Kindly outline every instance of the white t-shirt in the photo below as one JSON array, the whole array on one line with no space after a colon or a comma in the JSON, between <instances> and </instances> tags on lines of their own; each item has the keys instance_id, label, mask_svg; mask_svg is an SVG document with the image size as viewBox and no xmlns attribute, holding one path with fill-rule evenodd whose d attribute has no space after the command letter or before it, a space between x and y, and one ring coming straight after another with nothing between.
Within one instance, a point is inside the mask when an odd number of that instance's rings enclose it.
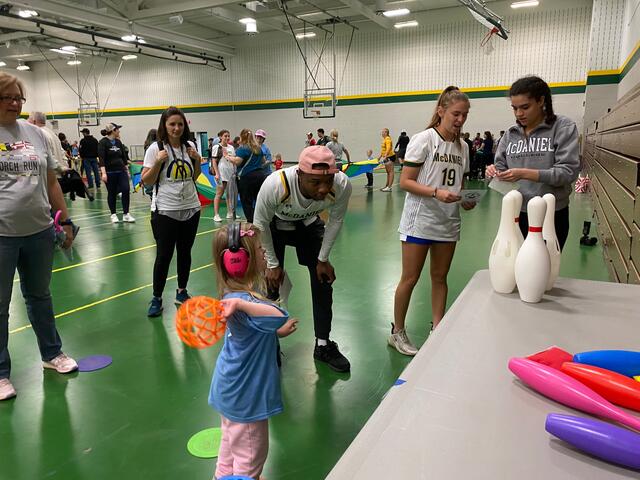
<instances>
[{"instance_id":1,"label":"white t-shirt","mask_svg":"<svg viewBox=\"0 0 640 480\"><path fill-rule=\"evenodd\" d=\"M163 145L168 154L168 158L159 173L157 191L154 185L151 207L151 211L173 211L200 208L200 202L198 198L195 183L193 162L188 155L186 146L176 149L165 143ZM148 148L145 154L143 166L151 169L155 164L159 149L158 143L154 142ZM193 143L189 141L189 146L195 149Z\"/></svg>"},{"instance_id":2,"label":"white t-shirt","mask_svg":"<svg viewBox=\"0 0 640 480\"><path fill-rule=\"evenodd\" d=\"M220 144L217 144L212 147L212 158L217 160L218 168L220 173L221 181L228 182L235 173L236 167L233 163L227 160L223 154L218 160L219 150L224 147ZM226 152L228 157L235 157L235 151L234 147L229 143L226 148Z\"/></svg>"},{"instance_id":3,"label":"white t-shirt","mask_svg":"<svg viewBox=\"0 0 640 480\"><path fill-rule=\"evenodd\" d=\"M305 225L309 225L315 221L319 213L326 209L329 209L329 218L326 225L321 249L318 257L319 261L327 261L330 251L341 228L347 208L352 189L351 183L346 175L341 172L335 174L333 188L323 201L318 201L304 197L300 190L298 180L298 166L293 166L272 172L264 182L257 197L254 218L254 223L262 233L261 240L269 268L277 267L279 262L276 256L271 235L270 224L275 216L277 228L283 230L289 229L287 224L295 228L291 222L303 221Z\"/></svg>"},{"instance_id":4,"label":"white t-shirt","mask_svg":"<svg viewBox=\"0 0 640 480\"><path fill-rule=\"evenodd\" d=\"M469 154L467 145L464 141L446 142L436 130L432 128L416 134L412 137L407 147L403 168L420 168L417 182L423 185L444 189L459 194L462 188L464 173L469 172ZM433 198L407 193L399 229L400 234L425 239L443 241L458 241L460 236L460 216L458 203L445 203Z\"/></svg>"}]
</instances>

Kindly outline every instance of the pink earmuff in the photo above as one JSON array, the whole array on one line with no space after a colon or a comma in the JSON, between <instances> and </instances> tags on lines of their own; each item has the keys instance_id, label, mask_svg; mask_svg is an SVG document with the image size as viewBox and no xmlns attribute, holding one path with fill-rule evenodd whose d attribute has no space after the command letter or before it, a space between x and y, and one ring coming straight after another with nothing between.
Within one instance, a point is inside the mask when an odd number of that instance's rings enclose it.
<instances>
[{"instance_id":1,"label":"pink earmuff","mask_svg":"<svg viewBox=\"0 0 640 480\"><path fill-rule=\"evenodd\" d=\"M234 252L229 249L224 249L222 256L223 264L226 271L230 277L239 278L244 276L248 269L250 256L246 249L240 248Z\"/></svg>"}]
</instances>

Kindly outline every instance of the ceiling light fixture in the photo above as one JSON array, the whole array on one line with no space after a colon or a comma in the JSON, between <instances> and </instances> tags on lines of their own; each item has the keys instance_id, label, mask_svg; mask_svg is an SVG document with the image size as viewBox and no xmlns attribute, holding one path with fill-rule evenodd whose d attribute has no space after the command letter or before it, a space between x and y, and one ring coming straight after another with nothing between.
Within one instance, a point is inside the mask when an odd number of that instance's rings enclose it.
<instances>
[{"instance_id":1,"label":"ceiling light fixture","mask_svg":"<svg viewBox=\"0 0 640 480\"><path fill-rule=\"evenodd\" d=\"M410 10L406 8L399 8L401 9L397 9L384 11L381 13L386 17L398 17L410 14Z\"/></svg>"},{"instance_id":2,"label":"ceiling light fixture","mask_svg":"<svg viewBox=\"0 0 640 480\"><path fill-rule=\"evenodd\" d=\"M245 26L245 32L249 34L250 35L257 34L258 32L257 27L257 23L253 22L254 23L246 23Z\"/></svg>"},{"instance_id":3,"label":"ceiling light fixture","mask_svg":"<svg viewBox=\"0 0 640 480\"><path fill-rule=\"evenodd\" d=\"M69 60L67 63L67 65L75 66L76 65L80 65L82 62L79 60Z\"/></svg>"},{"instance_id":4,"label":"ceiling light fixture","mask_svg":"<svg viewBox=\"0 0 640 480\"><path fill-rule=\"evenodd\" d=\"M78 49L74 46L64 46L59 49L61 50L71 52L73 52L77 50Z\"/></svg>"},{"instance_id":5,"label":"ceiling light fixture","mask_svg":"<svg viewBox=\"0 0 640 480\"><path fill-rule=\"evenodd\" d=\"M298 39L311 38L316 36L316 33L314 32L308 32L304 33L299 33L294 36Z\"/></svg>"},{"instance_id":6,"label":"ceiling light fixture","mask_svg":"<svg viewBox=\"0 0 640 480\"><path fill-rule=\"evenodd\" d=\"M53 48L49 50L51 51L66 55L75 55L75 52L61 49Z\"/></svg>"},{"instance_id":7,"label":"ceiling light fixture","mask_svg":"<svg viewBox=\"0 0 640 480\"><path fill-rule=\"evenodd\" d=\"M30 68L27 64L26 66L22 61L18 61L18 66L15 68L20 71L25 71L30 70Z\"/></svg>"},{"instance_id":8,"label":"ceiling light fixture","mask_svg":"<svg viewBox=\"0 0 640 480\"><path fill-rule=\"evenodd\" d=\"M128 54L128 55L121 56L122 60L128 61L126 60L132 60L137 59L137 55L132 54Z\"/></svg>"},{"instance_id":9,"label":"ceiling light fixture","mask_svg":"<svg viewBox=\"0 0 640 480\"><path fill-rule=\"evenodd\" d=\"M511 3L511 8L516 9L518 8L535 7L539 5L539 1L537 0L527 0L523 1L520 1Z\"/></svg>"},{"instance_id":10,"label":"ceiling light fixture","mask_svg":"<svg viewBox=\"0 0 640 480\"><path fill-rule=\"evenodd\" d=\"M2 61L0 61L0 67L5 67L7 65L6 62Z\"/></svg>"},{"instance_id":11,"label":"ceiling light fixture","mask_svg":"<svg viewBox=\"0 0 640 480\"><path fill-rule=\"evenodd\" d=\"M256 21L254 18L246 17L247 18L243 18L239 19L239 22L246 25L247 24L254 23L255 25Z\"/></svg>"},{"instance_id":12,"label":"ceiling light fixture","mask_svg":"<svg viewBox=\"0 0 640 480\"><path fill-rule=\"evenodd\" d=\"M18 15L23 18L28 18L38 16L38 12L34 10L22 9L18 11Z\"/></svg>"},{"instance_id":13,"label":"ceiling light fixture","mask_svg":"<svg viewBox=\"0 0 640 480\"><path fill-rule=\"evenodd\" d=\"M405 28L410 27L415 27L419 25L419 24L416 20L412 20L410 21L394 23L394 27L397 29Z\"/></svg>"},{"instance_id":14,"label":"ceiling light fixture","mask_svg":"<svg viewBox=\"0 0 640 480\"><path fill-rule=\"evenodd\" d=\"M137 38L136 36L131 34L132 35L126 35L121 37L121 41L122 40L126 42L134 42Z\"/></svg>"}]
</instances>

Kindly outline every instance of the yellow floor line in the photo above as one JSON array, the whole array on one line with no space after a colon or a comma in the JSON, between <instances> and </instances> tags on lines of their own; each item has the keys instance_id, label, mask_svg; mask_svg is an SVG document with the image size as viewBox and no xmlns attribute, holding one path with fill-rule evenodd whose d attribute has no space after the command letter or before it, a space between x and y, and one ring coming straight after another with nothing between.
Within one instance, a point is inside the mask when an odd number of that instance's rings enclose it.
<instances>
[{"instance_id":1,"label":"yellow floor line","mask_svg":"<svg viewBox=\"0 0 640 480\"><path fill-rule=\"evenodd\" d=\"M153 244L123 252L107 256L92 260L54 269L52 273L60 272L87 265L96 263L110 259L153 248L157 245L155 243ZM210 233L214 232L218 230L223 227L218 228L209 230L197 233L196 236L204 235ZM20 281L19 278L14 279L14 283L18 283Z\"/></svg>"},{"instance_id":2,"label":"yellow floor line","mask_svg":"<svg viewBox=\"0 0 640 480\"><path fill-rule=\"evenodd\" d=\"M58 319L68 315L99 305L118 298L134 293L147 288L152 287L152 284L148 284L131 289L91 303L66 311L54 316L54 318ZM33 327L30 325L26 325L10 331L9 333L13 334L17 333ZM210 267L214 264L209 262L209 264L201 266L191 270L190 269L190 274ZM177 278L177 274L167 278L167 280L171 280Z\"/></svg>"}]
</instances>

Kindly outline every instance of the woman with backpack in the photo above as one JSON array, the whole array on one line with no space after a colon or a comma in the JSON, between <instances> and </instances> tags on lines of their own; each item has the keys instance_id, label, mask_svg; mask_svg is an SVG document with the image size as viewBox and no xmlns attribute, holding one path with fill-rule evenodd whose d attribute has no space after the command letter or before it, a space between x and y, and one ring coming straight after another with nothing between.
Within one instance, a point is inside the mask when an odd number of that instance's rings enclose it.
<instances>
[{"instance_id":1,"label":"woman with backpack","mask_svg":"<svg viewBox=\"0 0 640 480\"><path fill-rule=\"evenodd\" d=\"M202 159L190 139L188 123L183 112L175 107L169 107L161 116L157 134L158 140L150 145L145 154L142 175L143 182L149 186L153 185L151 208L151 224L157 247L153 273L153 295L148 312L149 317L160 316L163 309L162 296L174 250L177 250L177 273L178 287L176 291L175 302L178 306L190 298L187 288L191 264L191 251L197 231L200 217L200 202L197 195L195 180L200 175Z\"/></svg>"},{"instance_id":2,"label":"woman with backpack","mask_svg":"<svg viewBox=\"0 0 640 480\"><path fill-rule=\"evenodd\" d=\"M254 135L250 129L243 129L240 134L240 146L236 150L236 156L231 160L237 167L238 189L244 213L248 222L253 223L255 204L260 188L267 176L263 168L263 160L264 154Z\"/></svg>"}]
</instances>

